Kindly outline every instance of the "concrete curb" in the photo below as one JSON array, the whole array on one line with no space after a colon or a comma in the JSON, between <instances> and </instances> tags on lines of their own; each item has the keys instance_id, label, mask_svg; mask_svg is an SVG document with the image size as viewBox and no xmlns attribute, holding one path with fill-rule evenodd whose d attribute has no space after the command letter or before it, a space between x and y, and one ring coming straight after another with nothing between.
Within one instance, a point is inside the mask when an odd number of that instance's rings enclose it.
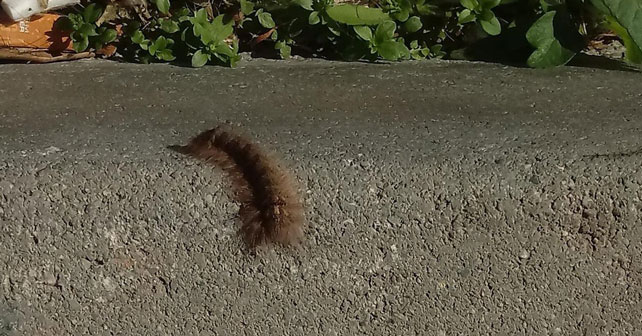
<instances>
[{"instance_id":1,"label":"concrete curb","mask_svg":"<svg viewBox=\"0 0 642 336\"><path fill-rule=\"evenodd\" d=\"M0 76L21 79L0 88L0 221L0 335L226 335L230 334L417 335L632 335L642 328L641 240L642 88L638 73L569 68L540 71L470 63L413 63L373 65L301 61L285 62L251 61L234 70L210 67L198 70L171 67L89 62L37 66L1 65ZM288 162L302 183L308 217L307 242L300 250L268 249L255 258L242 253L235 232L237 205L228 197L226 180L219 171L166 150L224 119L237 123Z\"/></svg>"}]
</instances>

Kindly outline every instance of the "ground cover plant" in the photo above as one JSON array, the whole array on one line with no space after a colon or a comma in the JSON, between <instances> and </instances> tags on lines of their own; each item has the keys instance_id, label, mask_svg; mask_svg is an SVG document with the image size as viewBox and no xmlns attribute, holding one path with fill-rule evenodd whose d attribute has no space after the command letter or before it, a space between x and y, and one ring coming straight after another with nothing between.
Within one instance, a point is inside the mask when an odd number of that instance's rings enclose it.
<instances>
[{"instance_id":1,"label":"ground cover plant","mask_svg":"<svg viewBox=\"0 0 642 336\"><path fill-rule=\"evenodd\" d=\"M625 59L630 63L642 63L642 0L356 0L349 2L337 2L333 0L228 0L217 1L179 0L126 0L122 1L91 1L67 10L60 22L60 28L69 31L76 51L99 49L111 43L119 51L112 56L135 62L170 62L198 67L208 64L234 66L240 59L239 52L247 51L262 57L288 58L295 54L305 57L318 57L351 61L401 60L457 57L470 59L509 60L536 68L545 68L567 64L597 36L606 32L616 35L626 49Z\"/></svg>"}]
</instances>

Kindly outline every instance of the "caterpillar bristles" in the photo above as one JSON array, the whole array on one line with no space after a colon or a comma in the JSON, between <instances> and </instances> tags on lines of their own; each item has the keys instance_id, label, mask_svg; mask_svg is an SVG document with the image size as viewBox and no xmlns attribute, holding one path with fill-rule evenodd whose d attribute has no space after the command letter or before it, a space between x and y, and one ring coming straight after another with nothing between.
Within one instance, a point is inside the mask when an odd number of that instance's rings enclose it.
<instances>
[{"instance_id":1,"label":"caterpillar bristles","mask_svg":"<svg viewBox=\"0 0 642 336\"><path fill-rule=\"evenodd\" d=\"M273 243L285 245L295 245L301 242L303 238L303 230L304 212L302 202L296 191L294 180L280 163L248 138L235 132L227 125L222 125L213 129L203 132L195 137L185 146L173 146L169 148L179 152L216 165L228 174L235 195L240 204L239 212L242 223L239 231L247 247L253 250L262 245Z\"/></svg>"}]
</instances>

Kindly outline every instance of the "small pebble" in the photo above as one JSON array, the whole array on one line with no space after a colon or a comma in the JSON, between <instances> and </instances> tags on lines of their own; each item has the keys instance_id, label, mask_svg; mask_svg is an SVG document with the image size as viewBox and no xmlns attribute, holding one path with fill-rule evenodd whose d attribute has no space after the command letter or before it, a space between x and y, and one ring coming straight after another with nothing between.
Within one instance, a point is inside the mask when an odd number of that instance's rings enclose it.
<instances>
[{"instance_id":1,"label":"small pebble","mask_svg":"<svg viewBox=\"0 0 642 336\"><path fill-rule=\"evenodd\" d=\"M522 250L519 256L520 259L526 259L530 257L530 253L528 251L524 250Z\"/></svg>"},{"instance_id":2,"label":"small pebble","mask_svg":"<svg viewBox=\"0 0 642 336\"><path fill-rule=\"evenodd\" d=\"M43 275L43 283L49 285L55 285L57 281L56 276L48 272Z\"/></svg>"},{"instance_id":3,"label":"small pebble","mask_svg":"<svg viewBox=\"0 0 642 336\"><path fill-rule=\"evenodd\" d=\"M62 151L63 150L59 148L54 146L52 146L45 148L44 151L40 152L41 155L45 156L50 154L57 153Z\"/></svg>"}]
</instances>

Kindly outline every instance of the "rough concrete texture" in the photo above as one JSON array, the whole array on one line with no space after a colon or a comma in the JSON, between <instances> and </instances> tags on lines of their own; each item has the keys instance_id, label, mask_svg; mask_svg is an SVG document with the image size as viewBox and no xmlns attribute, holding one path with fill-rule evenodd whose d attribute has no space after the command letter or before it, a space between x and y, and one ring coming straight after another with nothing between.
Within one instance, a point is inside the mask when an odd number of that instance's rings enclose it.
<instances>
[{"instance_id":1,"label":"rough concrete texture","mask_svg":"<svg viewBox=\"0 0 642 336\"><path fill-rule=\"evenodd\" d=\"M0 335L636 335L642 331L642 215L642 77L637 73L571 68L532 70L471 63L410 63L382 65L312 61L247 61L238 69L208 67L198 70L162 65L139 65L84 61L65 64L0 66L0 113ZM307 241L300 250L268 249L253 257L243 253L236 233L238 206L230 197L224 174L166 149L223 120L230 120L284 158L301 182L307 209Z\"/></svg>"}]
</instances>

